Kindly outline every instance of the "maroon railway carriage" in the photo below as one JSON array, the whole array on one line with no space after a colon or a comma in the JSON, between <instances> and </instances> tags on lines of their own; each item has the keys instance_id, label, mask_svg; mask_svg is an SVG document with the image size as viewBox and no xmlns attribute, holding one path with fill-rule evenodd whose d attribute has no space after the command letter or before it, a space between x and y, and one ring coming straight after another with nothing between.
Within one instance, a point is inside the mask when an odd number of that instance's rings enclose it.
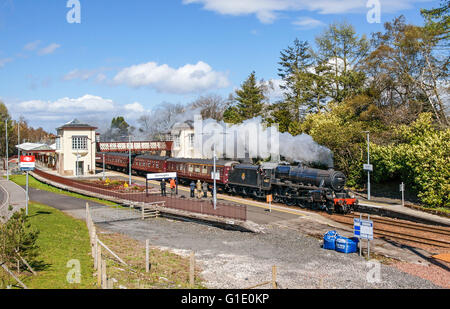
<instances>
[{"instance_id":1,"label":"maroon railway carriage","mask_svg":"<svg viewBox=\"0 0 450 309\"><path fill-rule=\"evenodd\" d=\"M166 160L170 157L166 157L151 155L142 155L140 156L136 156L132 164L132 170L136 172L137 174L141 175L145 175L148 173L163 173L167 172L167 162Z\"/></svg>"},{"instance_id":2,"label":"maroon railway carriage","mask_svg":"<svg viewBox=\"0 0 450 309\"><path fill-rule=\"evenodd\" d=\"M177 172L179 180L183 183L187 183L193 180L195 181L199 180L201 181L205 181L209 183L213 182L212 176L214 160L202 159L171 158L167 159L167 172ZM228 182L228 174L233 165L240 163L235 161L216 160L216 171L220 176L219 180L217 180L217 184L223 188Z\"/></svg>"},{"instance_id":3,"label":"maroon railway carriage","mask_svg":"<svg viewBox=\"0 0 450 309\"><path fill-rule=\"evenodd\" d=\"M129 165L129 156L128 154L116 153L97 153L96 164L97 166L102 167L103 163L103 155L105 158L105 168L110 169L126 172L128 171Z\"/></svg>"}]
</instances>

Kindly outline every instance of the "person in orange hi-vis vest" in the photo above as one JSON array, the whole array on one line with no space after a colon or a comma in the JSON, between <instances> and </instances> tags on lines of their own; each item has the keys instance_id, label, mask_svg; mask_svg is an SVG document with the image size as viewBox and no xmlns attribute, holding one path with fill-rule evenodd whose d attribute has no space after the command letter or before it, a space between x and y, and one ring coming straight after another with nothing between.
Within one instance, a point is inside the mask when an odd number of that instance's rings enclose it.
<instances>
[{"instance_id":1,"label":"person in orange hi-vis vest","mask_svg":"<svg viewBox=\"0 0 450 309\"><path fill-rule=\"evenodd\" d=\"M170 181L171 196L175 195L176 185L176 183L174 179L172 178Z\"/></svg>"}]
</instances>

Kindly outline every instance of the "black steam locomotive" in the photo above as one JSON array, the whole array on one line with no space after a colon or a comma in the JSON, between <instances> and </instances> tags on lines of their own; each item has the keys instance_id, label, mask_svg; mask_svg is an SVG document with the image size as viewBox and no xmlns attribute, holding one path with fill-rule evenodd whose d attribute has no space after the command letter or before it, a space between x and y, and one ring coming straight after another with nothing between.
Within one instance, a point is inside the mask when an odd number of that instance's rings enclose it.
<instances>
[{"instance_id":1,"label":"black steam locomotive","mask_svg":"<svg viewBox=\"0 0 450 309\"><path fill-rule=\"evenodd\" d=\"M281 165L270 163L261 165L241 164L233 166L228 175L228 183L226 189L232 194L236 194L254 197L260 199L264 198L268 195L272 195L274 202L284 203L290 206L296 205L305 208L324 210L330 213L336 212L345 214L353 211L357 203L356 197L345 189L346 181L345 175L341 172L332 169L324 170L311 168L301 165L295 167L287 165Z\"/></svg>"}]
</instances>

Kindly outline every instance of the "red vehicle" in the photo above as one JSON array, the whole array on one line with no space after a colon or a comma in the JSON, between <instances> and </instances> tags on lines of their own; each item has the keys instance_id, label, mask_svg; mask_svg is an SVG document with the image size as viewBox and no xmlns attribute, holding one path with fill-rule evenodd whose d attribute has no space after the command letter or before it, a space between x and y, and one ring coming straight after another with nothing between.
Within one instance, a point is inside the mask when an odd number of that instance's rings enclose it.
<instances>
[{"instance_id":1,"label":"red vehicle","mask_svg":"<svg viewBox=\"0 0 450 309\"><path fill-rule=\"evenodd\" d=\"M168 157L155 156L149 155L143 155L141 156L136 156L132 164L132 170L136 172L137 174L141 175L145 175L148 173L162 173L167 172L167 161Z\"/></svg>"}]
</instances>

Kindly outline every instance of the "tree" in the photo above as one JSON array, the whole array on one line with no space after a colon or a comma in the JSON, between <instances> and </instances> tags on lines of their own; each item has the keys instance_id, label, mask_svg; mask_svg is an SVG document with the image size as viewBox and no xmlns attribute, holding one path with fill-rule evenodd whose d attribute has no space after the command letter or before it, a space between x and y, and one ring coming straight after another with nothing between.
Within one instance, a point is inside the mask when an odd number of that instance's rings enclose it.
<instances>
[{"instance_id":1,"label":"tree","mask_svg":"<svg viewBox=\"0 0 450 309\"><path fill-rule=\"evenodd\" d=\"M254 118L262 115L263 109L267 98L265 94L266 88L263 81L258 83L256 79L256 73L253 71L241 86L241 88L235 91L235 95L233 99L235 105L229 107L224 113L224 121L230 123L240 123L245 120Z\"/></svg>"},{"instance_id":2,"label":"tree","mask_svg":"<svg viewBox=\"0 0 450 309\"><path fill-rule=\"evenodd\" d=\"M450 0L441 1L441 6L437 8L429 10L423 9L421 11L422 16L425 18L426 22L425 28L430 32L434 33L434 38L436 43L444 41L444 48L448 46L449 33L450 19Z\"/></svg>"},{"instance_id":3,"label":"tree","mask_svg":"<svg viewBox=\"0 0 450 309\"><path fill-rule=\"evenodd\" d=\"M39 231L32 228L24 209L14 213L10 219L6 223L2 224L0 222L0 263L7 263L11 265L15 265L17 260L20 259L19 256L25 259L29 264L33 265L36 261L39 248L36 242L39 234Z\"/></svg>"},{"instance_id":4,"label":"tree","mask_svg":"<svg viewBox=\"0 0 450 309\"><path fill-rule=\"evenodd\" d=\"M311 54L308 42L295 39L294 44L281 52L280 60L279 64L280 66L278 75L283 79L284 84L280 86L284 90L284 104L289 110L292 115L291 120L298 122L302 119L302 112L321 111L321 98L316 91L318 83L314 70L314 60Z\"/></svg>"},{"instance_id":5,"label":"tree","mask_svg":"<svg viewBox=\"0 0 450 309\"><path fill-rule=\"evenodd\" d=\"M201 96L190 105L190 109L191 108L195 110L199 110L201 114L203 119L214 119L218 121L222 120L224 115L224 111L228 104L222 97L218 95L211 94L206 96Z\"/></svg>"},{"instance_id":6,"label":"tree","mask_svg":"<svg viewBox=\"0 0 450 309\"><path fill-rule=\"evenodd\" d=\"M175 123L187 120L193 118L186 114L186 107L181 104L163 103L150 113L142 116L137 120L140 125L139 132L145 135L147 138L155 140L164 140L166 135Z\"/></svg>"},{"instance_id":7,"label":"tree","mask_svg":"<svg viewBox=\"0 0 450 309\"><path fill-rule=\"evenodd\" d=\"M362 61L368 53L370 45L364 34L360 38L356 33L354 27L350 24L344 22L342 23L332 23L324 32L316 38L317 50L314 54L317 62L317 71L320 75L325 83L327 90L328 96L336 102L341 102L346 98L354 95L360 93L364 85L365 77L362 71L358 69L362 66Z\"/></svg>"},{"instance_id":8,"label":"tree","mask_svg":"<svg viewBox=\"0 0 450 309\"><path fill-rule=\"evenodd\" d=\"M429 31L425 28L406 24L404 17L400 16L391 23L385 23L385 33L374 33L372 42L375 50L367 57L367 72L372 78L372 86L379 94L380 104L391 107L390 115L395 111L401 111L404 123L409 123L415 120L421 112L432 112L438 123L445 126L449 125L442 96L443 91L448 93L447 82L449 57L441 57L436 52L436 46L435 33Z\"/></svg>"}]
</instances>

